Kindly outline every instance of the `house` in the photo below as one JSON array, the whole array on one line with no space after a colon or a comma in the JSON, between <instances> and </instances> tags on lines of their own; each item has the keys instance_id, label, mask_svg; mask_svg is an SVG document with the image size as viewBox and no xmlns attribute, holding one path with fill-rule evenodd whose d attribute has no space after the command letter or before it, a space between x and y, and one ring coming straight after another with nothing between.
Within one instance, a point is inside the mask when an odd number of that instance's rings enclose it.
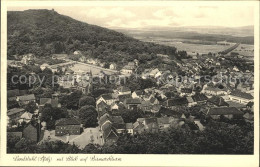
<instances>
[{"instance_id":1,"label":"house","mask_svg":"<svg viewBox=\"0 0 260 167\"><path fill-rule=\"evenodd\" d=\"M18 68L22 68L23 64L22 65L21 61L11 60L7 60L7 66Z\"/></svg>"},{"instance_id":2,"label":"house","mask_svg":"<svg viewBox=\"0 0 260 167\"><path fill-rule=\"evenodd\" d=\"M203 87L202 93L205 93L207 95L216 95L214 96L223 95L227 95L228 94L228 90L225 88L221 89L217 87L214 87L205 85L205 87Z\"/></svg>"},{"instance_id":3,"label":"house","mask_svg":"<svg viewBox=\"0 0 260 167\"><path fill-rule=\"evenodd\" d=\"M80 135L82 132L83 131L82 126L80 120L79 120L75 118L62 118L58 120L55 123L55 136L72 135Z\"/></svg>"},{"instance_id":4,"label":"house","mask_svg":"<svg viewBox=\"0 0 260 167\"><path fill-rule=\"evenodd\" d=\"M142 79L146 79L150 77L150 73L151 69L145 69L142 73L142 77L141 75Z\"/></svg>"},{"instance_id":5,"label":"house","mask_svg":"<svg viewBox=\"0 0 260 167\"><path fill-rule=\"evenodd\" d=\"M232 91L229 95L229 99L233 101L239 102L240 103L244 103L246 104L250 102L253 102L254 97L250 94L248 93L242 92L238 90L234 90L236 91Z\"/></svg>"},{"instance_id":6,"label":"house","mask_svg":"<svg viewBox=\"0 0 260 167\"><path fill-rule=\"evenodd\" d=\"M126 129L126 124L124 122L122 117L120 116L110 116L107 114L106 114L101 117L100 116L99 122L100 130L102 131L104 142L111 141L113 142L117 140L119 135L120 134L124 133Z\"/></svg>"},{"instance_id":7,"label":"house","mask_svg":"<svg viewBox=\"0 0 260 167\"><path fill-rule=\"evenodd\" d=\"M103 111L108 111L109 107L109 105L108 105L103 101L102 101L96 105L97 110L98 112Z\"/></svg>"},{"instance_id":8,"label":"house","mask_svg":"<svg viewBox=\"0 0 260 167\"><path fill-rule=\"evenodd\" d=\"M243 115L243 119L244 118L246 122L254 123L254 114L252 113L247 112Z\"/></svg>"},{"instance_id":9,"label":"house","mask_svg":"<svg viewBox=\"0 0 260 167\"><path fill-rule=\"evenodd\" d=\"M127 94L123 95L118 95L118 99L120 102L124 102L125 99L131 98L131 94Z\"/></svg>"},{"instance_id":10,"label":"house","mask_svg":"<svg viewBox=\"0 0 260 167\"><path fill-rule=\"evenodd\" d=\"M40 68L42 71L45 69L50 67L50 65L46 63L45 63L41 65Z\"/></svg>"},{"instance_id":11,"label":"house","mask_svg":"<svg viewBox=\"0 0 260 167\"><path fill-rule=\"evenodd\" d=\"M114 102L113 104L112 102L110 109L111 111L116 110L122 110L120 109L124 108L124 104L121 102Z\"/></svg>"},{"instance_id":12,"label":"house","mask_svg":"<svg viewBox=\"0 0 260 167\"><path fill-rule=\"evenodd\" d=\"M34 64L35 56L34 55L30 53L30 54L23 55L23 57L21 61L21 63L28 65L33 65Z\"/></svg>"},{"instance_id":13,"label":"house","mask_svg":"<svg viewBox=\"0 0 260 167\"><path fill-rule=\"evenodd\" d=\"M43 138L44 133L41 129L40 126L42 125L38 124L33 124L29 123L23 130L23 138L33 141L38 142Z\"/></svg>"},{"instance_id":14,"label":"house","mask_svg":"<svg viewBox=\"0 0 260 167\"><path fill-rule=\"evenodd\" d=\"M118 95L122 95L131 94L131 90L127 87L125 86L121 86L123 87L120 87L118 91Z\"/></svg>"},{"instance_id":15,"label":"house","mask_svg":"<svg viewBox=\"0 0 260 167\"><path fill-rule=\"evenodd\" d=\"M153 104L152 106L152 104L149 100L147 101L144 100L140 102L142 103L139 105L139 107L143 112L151 112Z\"/></svg>"},{"instance_id":16,"label":"house","mask_svg":"<svg viewBox=\"0 0 260 167\"><path fill-rule=\"evenodd\" d=\"M196 93L196 94L192 96L193 101L197 103L198 104L203 104L207 102L208 98L207 96L201 93Z\"/></svg>"},{"instance_id":17,"label":"house","mask_svg":"<svg viewBox=\"0 0 260 167\"><path fill-rule=\"evenodd\" d=\"M10 136L8 135L19 138L20 140L22 137L22 132L7 132L7 136Z\"/></svg>"},{"instance_id":18,"label":"house","mask_svg":"<svg viewBox=\"0 0 260 167\"><path fill-rule=\"evenodd\" d=\"M227 102L229 107L235 107L240 110L243 110L247 108L247 107L245 103L241 103L234 101L225 101Z\"/></svg>"},{"instance_id":19,"label":"house","mask_svg":"<svg viewBox=\"0 0 260 167\"><path fill-rule=\"evenodd\" d=\"M75 79L74 75L67 75L63 76L59 78L57 83L62 87L65 88L70 88L75 87L76 83L76 77Z\"/></svg>"},{"instance_id":20,"label":"house","mask_svg":"<svg viewBox=\"0 0 260 167\"><path fill-rule=\"evenodd\" d=\"M158 132L159 130L158 121L157 123L157 118L138 118L136 122L134 124L134 129L133 127L134 134L138 133L147 132Z\"/></svg>"},{"instance_id":21,"label":"house","mask_svg":"<svg viewBox=\"0 0 260 167\"><path fill-rule=\"evenodd\" d=\"M174 119L171 117L160 117L162 118L157 118L158 125L160 130L162 130L166 129L170 127L171 123Z\"/></svg>"},{"instance_id":22,"label":"house","mask_svg":"<svg viewBox=\"0 0 260 167\"><path fill-rule=\"evenodd\" d=\"M182 114L181 113L176 111L177 110L172 110L168 108L164 107L161 107L159 111L160 115L163 117L169 117L180 118Z\"/></svg>"},{"instance_id":23,"label":"house","mask_svg":"<svg viewBox=\"0 0 260 167\"><path fill-rule=\"evenodd\" d=\"M172 108L176 107L177 106L184 106L188 104L188 102L186 98L184 96L183 98L179 98L169 99L166 101L166 106Z\"/></svg>"},{"instance_id":24,"label":"house","mask_svg":"<svg viewBox=\"0 0 260 167\"><path fill-rule=\"evenodd\" d=\"M117 65L115 63L111 63L109 66L109 69L116 70L117 69Z\"/></svg>"},{"instance_id":25,"label":"house","mask_svg":"<svg viewBox=\"0 0 260 167\"><path fill-rule=\"evenodd\" d=\"M79 61L84 63L85 61L86 63L87 59L85 56L81 56L79 59Z\"/></svg>"},{"instance_id":26,"label":"house","mask_svg":"<svg viewBox=\"0 0 260 167\"><path fill-rule=\"evenodd\" d=\"M132 74L134 70L136 67L135 63L133 62L129 62L128 65L124 66L121 70L120 72L123 74L127 75Z\"/></svg>"},{"instance_id":27,"label":"house","mask_svg":"<svg viewBox=\"0 0 260 167\"><path fill-rule=\"evenodd\" d=\"M114 127L113 128L112 124L107 124L103 125L101 130L102 132L101 138L103 141L103 143L111 144L117 141L117 140L119 136L119 135L116 131Z\"/></svg>"},{"instance_id":28,"label":"house","mask_svg":"<svg viewBox=\"0 0 260 167\"><path fill-rule=\"evenodd\" d=\"M243 116L243 112L234 107L218 107L214 108L210 108L207 113L207 115L213 118L214 119L219 119L221 115L222 115L227 118L229 119L236 118L241 118Z\"/></svg>"},{"instance_id":29,"label":"house","mask_svg":"<svg viewBox=\"0 0 260 167\"><path fill-rule=\"evenodd\" d=\"M17 123L18 123L18 121L20 118L25 112L26 111L22 108L14 108L9 110L8 110L7 114L9 121L9 123L13 124L12 123L12 122Z\"/></svg>"},{"instance_id":30,"label":"house","mask_svg":"<svg viewBox=\"0 0 260 167\"><path fill-rule=\"evenodd\" d=\"M149 76L155 78L156 74L160 72L157 68L152 70L151 69Z\"/></svg>"},{"instance_id":31,"label":"house","mask_svg":"<svg viewBox=\"0 0 260 167\"><path fill-rule=\"evenodd\" d=\"M145 132L145 127L143 123L138 121L136 121L133 125L133 134L140 134L144 132Z\"/></svg>"},{"instance_id":32,"label":"house","mask_svg":"<svg viewBox=\"0 0 260 167\"><path fill-rule=\"evenodd\" d=\"M78 81L77 88L77 89L81 91L83 95L84 94L88 94L92 92L93 88L92 84L90 83L92 82L86 81L80 81L79 83Z\"/></svg>"},{"instance_id":33,"label":"house","mask_svg":"<svg viewBox=\"0 0 260 167\"><path fill-rule=\"evenodd\" d=\"M254 111L254 102L249 102L249 104L248 102L246 106L247 108L248 109L252 109L250 110Z\"/></svg>"},{"instance_id":34,"label":"house","mask_svg":"<svg viewBox=\"0 0 260 167\"><path fill-rule=\"evenodd\" d=\"M18 103L21 107L21 105L25 105L29 103L30 102L35 102L35 95L33 94L28 94L30 95L17 96L16 100L17 100Z\"/></svg>"},{"instance_id":35,"label":"house","mask_svg":"<svg viewBox=\"0 0 260 167\"><path fill-rule=\"evenodd\" d=\"M80 51L77 50L72 53L75 55L81 55L82 54L81 51Z\"/></svg>"},{"instance_id":36,"label":"house","mask_svg":"<svg viewBox=\"0 0 260 167\"><path fill-rule=\"evenodd\" d=\"M151 109L151 112L154 113L158 113L160 111L161 105L158 104L154 104Z\"/></svg>"},{"instance_id":37,"label":"house","mask_svg":"<svg viewBox=\"0 0 260 167\"><path fill-rule=\"evenodd\" d=\"M195 132L198 132L199 130L199 128L197 124L196 124L192 121L187 121L180 127L187 127L191 130Z\"/></svg>"},{"instance_id":38,"label":"house","mask_svg":"<svg viewBox=\"0 0 260 167\"><path fill-rule=\"evenodd\" d=\"M200 120L196 119L197 120L194 120L195 125L196 124L200 131L203 131L205 129L204 125L201 124Z\"/></svg>"},{"instance_id":39,"label":"house","mask_svg":"<svg viewBox=\"0 0 260 167\"><path fill-rule=\"evenodd\" d=\"M142 98L143 95L143 91L141 90L137 90L132 93L132 98Z\"/></svg>"},{"instance_id":40,"label":"house","mask_svg":"<svg viewBox=\"0 0 260 167\"><path fill-rule=\"evenodd\" d=\"M53 65L48 67L51 69L52 73L54 73L58 72L59 68L57 65Z\"/></svg>"},{"instance_id":41,"label":"house","mask_svg":"<svg viewBox=\"0 0 260 167\"><path fill-rule=\"evenodd\" d=\"M52 59L64 60L68 58L68 55L66 54L53 54L52 57Z\"/></svg>"},{"instance_id":42,"label":"house","mask_svg":"<svg viewBox=\"0 0 260 167\"><path fill-rule=\"evenodd\" d=\"M126 123L126 132L129 134L133 135L134 134L133 127L134 129L133 123Z\"/></svg>"},{"instance_id":43,"label":"house","mask_svg":"<svg viewBox=\"0 0 260 167\"><path fill-rule=\"evenodd\" d=\"M180 92L180 96L191 95L192 93L192 89L190 88L181 88Z\"/></svg>"},{"instance_id":44,"label":"house","mask_svg":"<svg viewBox=\"0 0 260 167\"><path fill-rule=\"evenodd\" d=\"M29 92L27 90L23 90L15 89L13 90L7 90L7 97L9 101L16 101L18 95L19 96L25 95Z\"/></svg>"},{"instance_id":45,"label":"house","mask_svg":"<svg viewBox=\"0 0 260 167\"><path fill-rule=\"evenodd\" d=\"M58 101L57 99L45 98L40 98L40 101L39 106L44 106L46 104L52 104L50 105L54 108L60 108L61 106L61 105Z\"/></svg>"},{"instance_id":46,"label":"house","mask_svg":"<svg viewBox=\"0 0 260 167\"><path fill-rule=\"evenodd\" d=\"M188 102L188 106L190 107L193 106L197 104L193 99L191 96L190 96L186 97L186 98Z\"/></svg>"},{"instance_id":47,"label":"house","mask_svg":"<svg viewBox=\"0 0 260 167\"><path fill-rule=\"evenodd\" d=\"M23 122L29 123L31 121L33 114L29 113L30 112L26 112L24 113L20 116L19 123L21 124Z\"/></svg>"},{"instance_id":48,"label":"house","mask_svg":"<svg viewBox=\"0 0 260 167\"><path fill-rule=\"evenodd\" d=\"M129 98L127 99L125 99L124 104L127 109L136 110L138 106L139 107L141 103L142 102L138 99L135 99Z\"/></svg>"},{"instance_id":49,"label":"house","mask_svg":"<svg viewBox=\"0 0 260 167\"><path fill-rule=\"evenodd\" d=\"M159 104L159 102L157 98L153 97L152 98L151 96L150 101L153 105Z\"/></svg>"},{"instance_id":50,"label":"house","mask_svg":"<svg viewBox=\"0 0 260 167\"><path fill-rule=\"evenodd\" d=\"M137 66L139 65L139 61L137 59L133 59L135 60L133 61L136 67Z\"/></svg>"},{"instance_id":51,"label":"house","mask_svg":"<svg viewBox=\"0 0 260 167\"><path fill-rule=\"evenodd\" d=\"M217 96L212 96L208 101L207 100L208 104L218 107L225 107L223 106L229 107L229 104L226 102L225 101L222 97Z\"/></svg>"},{"instance_id":52,"label":"house","mask_svg":"<svg viewBox=\"0 0 260 167\"><path fill-rule=\"evenodd\" d=\"M109 104L109 106L117 100L118 99L113 98L111 94L104 94L102 95L97 98L96 105L100 103L102 101L104 101L108 106Z\"/></svg>"},{"instance_id":53,"label":"house","mask_svg":"<svg viewBox=\"0 0 260 167\"><path fill-rule=\"evenodd\" d=\"M87 63L95 65L99 63L100 62L96 59L89 58L88 60L87 58Z\"/></svg>"}]
</instances>

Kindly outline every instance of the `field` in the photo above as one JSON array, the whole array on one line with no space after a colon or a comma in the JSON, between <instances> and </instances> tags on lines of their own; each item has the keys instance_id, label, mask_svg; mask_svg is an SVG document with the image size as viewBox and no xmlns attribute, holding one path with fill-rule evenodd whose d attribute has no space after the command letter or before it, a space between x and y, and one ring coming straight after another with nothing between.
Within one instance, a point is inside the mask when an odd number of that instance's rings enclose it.
<instances>
[{"instance_id":1,"label":"field","mask_svg":"<svg viewBox=\"0 0 260 167\"><path fill-rule=\"evenodd\" d=\"M202 54L206 54L210 52L212 53L216 53L220 51L223 51L233 45L226 45L228 46L223 45L211 44L207 45L203 44L199 44L200 42L200 41L196 40L178 39L172 39L154 38L140 38L139 36L138 40L139 39L146 42L152 42L165 45L172 46L176 47L178 50L184 50L188 52L196 52ZM186 42L190 41L189 42L189 43ZM196 42L197 44L195 44Z\"/></svg>"},{"instance_id":2,"label":"field","mask_svg":"<svg viewBox=\"0 0 260 167\"><path fill-rule=\"evenodd\" d=\"M238 46L233 52L236 52L240 54L241 55L245 56L249 58L251 57L252 59L254 56L254 45L252 45L242 44Z\"/></svg>"},{"instance_id":3,"label":"field","mask_svg":"<svg viewBox=\"0 0 260 167\"><path fill-rule=\"evenodd\" d=\"M101 71L105 72L105 74L110 75L115 73L118 71L103 68L98 66L88 64L84 63L77 62L79 63L76 63L73 67L69 68L73 71L79 71L90 72L90 69L93 75L97 75L100 74Z\"/></svg>"}]
</instances>

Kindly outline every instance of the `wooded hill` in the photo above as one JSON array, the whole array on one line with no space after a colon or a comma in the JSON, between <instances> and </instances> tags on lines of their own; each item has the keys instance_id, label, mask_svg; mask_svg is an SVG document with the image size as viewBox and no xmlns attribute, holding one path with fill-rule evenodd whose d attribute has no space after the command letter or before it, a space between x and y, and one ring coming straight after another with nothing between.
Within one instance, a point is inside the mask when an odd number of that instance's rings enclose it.
<instances>
[{"instance_id":1,"label":"wooded hill","mask_svg":"<svg viewBox=\"0 0 260 167\"><path fill-rule=\"evenodd\" d=\"M135 59L142 59L142 56L152 55L147 57L153 58L157 54L167 54L176 59L177 54L176 48L152 43L143 42L115 31L81 22L71 18L57 13L56 11L43 9L44 10L8 11L7 19L8 23L8 59L12 59L14 55L21 55L29 53L33 53L38 57L47 57L53 54L65 53L72 54L75 50L79 50L91 57L98 58L102 61L119 63L124 62L131 61Z\"/></svg>"}]
</instances>

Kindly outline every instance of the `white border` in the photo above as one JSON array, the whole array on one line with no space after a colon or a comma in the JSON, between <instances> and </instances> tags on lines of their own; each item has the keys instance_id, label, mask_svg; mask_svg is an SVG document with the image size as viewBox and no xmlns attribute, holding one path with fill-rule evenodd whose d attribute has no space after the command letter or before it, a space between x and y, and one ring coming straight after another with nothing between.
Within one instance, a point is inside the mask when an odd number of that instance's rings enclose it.
<instances>
[{"instance_id":1,"label":"white border","mask_svg":"<svg viewBox=\"0 0 260 167\"><path fill-rule=\"evenodd\" d=\"M1 82L1 132L1 151L0 158L1 165L7 166L11 166L15 165L20 166L48 166L52 165L73 166L147 166L258 166L259 159L259 51L259 1L241 1L237 2L231 1L190 1L132 1L107 1L103 2L97 1L73 1L75 2L67 1L18 1L20 2L12 1L3 1L1 8ZM234 6L247 5L253 5L255 10L255 50L255 76L254 80L255 96L255 103L254 107L255 115L254 130L255 138L254 155L164 155L166 154L160 155L125 155L115 154L112 156L122 158L122 162L89 162L85 163L75 162L44 163L20 162L14 162L13 159L17 154L6 154L6 87L6 50L7 46L6 41L6 16L7 6L144 6L148 5L153 6L160 6L183 5L195 6L202 5L214 6L215 3L223 5L230 5ZM49 156L53 158L62 156L62 154L37 154L36 156ZM94 155L80 154L71 154L74 156L85 157ZM95 154L99 157L108 157L108 154ZM24 154L30 156L35 156L34 154Z\"/></svg>"}]
</instances>

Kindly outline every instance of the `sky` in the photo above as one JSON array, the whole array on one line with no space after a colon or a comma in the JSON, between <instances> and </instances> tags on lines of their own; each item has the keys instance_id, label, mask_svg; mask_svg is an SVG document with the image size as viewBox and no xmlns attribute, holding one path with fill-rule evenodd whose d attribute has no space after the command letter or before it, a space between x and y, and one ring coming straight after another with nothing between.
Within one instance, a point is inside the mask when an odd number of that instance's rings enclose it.
<instances>
[{"instance_id":1,"label":"sky","mask_svg":"<svg viewBox=\"0 0 260 167\"><path fill-rule=\"evenodd\" d=\"M216 6L182 6L178 5L174 6L149 6L85 6L55 7L8 7L8 10L12 10L43 9L53 9L59 13L87 23L109 28L125 28L129 29L133 28L137 28L166 27L198 26L213 26L236 27L252 25L254 24L254 8L251 6L239 5L241 6Z\"/></svg>"}]
</instances>

